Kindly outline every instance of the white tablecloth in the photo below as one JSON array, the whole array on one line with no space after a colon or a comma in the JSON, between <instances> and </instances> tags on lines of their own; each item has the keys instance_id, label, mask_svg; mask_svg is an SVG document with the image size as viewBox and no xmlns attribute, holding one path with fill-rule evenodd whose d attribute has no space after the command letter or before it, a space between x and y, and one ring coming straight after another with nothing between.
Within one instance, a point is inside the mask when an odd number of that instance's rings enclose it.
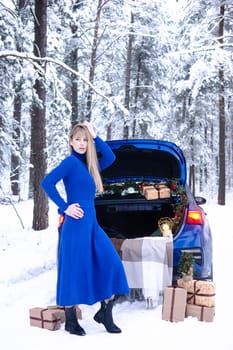
<instances>
[{"instance_id":1,"label":"white tablecloth","mask_svg":"<svg viewBox=\"0 0 233 350\"><path fill-rule=\"evenodd\" d=\"M139 288L143 290L143 294L146 299L151 299L156 303L161 293L163 293L165 287L172 284L173 262L173 241L172 237L142 237L144 238L129 239L125 239L121 247L122 253L122 260L127 277L128 283L130 288Z\"/></svg>"}]
</instances>

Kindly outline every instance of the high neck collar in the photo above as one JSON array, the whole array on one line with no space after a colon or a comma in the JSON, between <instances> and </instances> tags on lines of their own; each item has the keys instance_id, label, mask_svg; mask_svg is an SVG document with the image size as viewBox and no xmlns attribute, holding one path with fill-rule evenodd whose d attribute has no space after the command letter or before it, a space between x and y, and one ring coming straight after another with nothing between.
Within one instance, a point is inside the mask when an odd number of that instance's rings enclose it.
<instances>
[{"instance_id":1,"label":"high neck collar","mask_svg":"<svg viewBox=\"0 0 233 350\"><path fill-rule=\"evenodd\" d=\"M85 163L86 163L86 154L81 154L77 152L72 148L72 150L71 154L73 155L80 160Z\"/></svg>"}]
</instances>

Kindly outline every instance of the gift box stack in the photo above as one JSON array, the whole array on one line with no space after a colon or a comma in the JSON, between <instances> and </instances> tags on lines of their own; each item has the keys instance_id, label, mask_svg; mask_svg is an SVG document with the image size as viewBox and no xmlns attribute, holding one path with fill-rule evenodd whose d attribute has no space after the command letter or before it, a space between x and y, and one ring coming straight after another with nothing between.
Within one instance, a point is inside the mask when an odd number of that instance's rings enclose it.
<instances>
[{"instance_id":1,"label":"gift box stack","mask_svg":"<svg viewBox=\"0 0 233 350\"><path fill-rule=\"evenodd\" d=\"M60 329L61 324L65 322L65 308L60 306L54 305L52 305L45 308L40 307L36 307L29 309L30 325L32 326L46 329L51 330L56 330ZM79 307L77 305L76 307L76 311L77 317L78 319L82 319L82 313Z\"/></svg>"},{"instance_id":2,"label":"gift box stack","mask_svg":"<svg viewBox=\"0 0 233 350\"><path fill-rule=\"evenodd\" d=\"M161 184L157 184L159 185L155 185L143 186L142 190L143 194L147 200L159 199L166 198L170 198L170 189L167 185Z\"/></svg>"},{"instance_id":3,"label":"gift box stack","mask_svg":"<svg viewBox=\"0 0 233 350\"><path fill-rule=\"evenodd\" d=\"M164 289L164 296L162 314L162 319L169 321L183 321L185 317L190 317L188 316L196 317L200 321L212 322L214 318L215 310L215 286L214 282L210 281L193 280L187 281L180 279L177 282L177 286L170 286Z\"/></svg>"},{"instance_id":4,"label":"gift box stack","mask_svg":"<svg viewBox=\"0 0 233 350\"><path fill-rule=\"evenodd\" d=\"M212 322L214 318L215 312L215 284L213 281L195 280L186 281L182 279L177 279L177 285L186 289L187 291L187 299L186 312L185 316L188 317L188 316L197 317L199 321Z\"/></svg>"}]
</instances>

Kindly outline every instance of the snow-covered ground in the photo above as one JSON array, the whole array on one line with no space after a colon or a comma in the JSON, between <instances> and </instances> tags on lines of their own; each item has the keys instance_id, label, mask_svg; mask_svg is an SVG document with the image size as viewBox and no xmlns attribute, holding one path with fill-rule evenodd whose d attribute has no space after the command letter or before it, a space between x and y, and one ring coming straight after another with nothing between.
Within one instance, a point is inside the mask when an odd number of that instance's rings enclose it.
<instances>
[{"instance_id":1,"label":"snow-covered ground","mask_svg":"<svg viewBox=\"0 0 233 350\"><path fill-rule=\"evenodd\" d=\"M29 309L36 306L44 307L55 303L56 267L57 221L56 207L50 204L50 226L47 230L36 232L31 229L32 217L32 201L28 201L15 204L23 223L23 228L12 206L8 205L0 205L0 350L7 350L67 349L71 350L98 348L103 349L120 350L128 348L137 349L148 348L157 349L191 349L233 350L232 317L233 313L232 296L233 285L232 270L232 259L233 233L231 217L233 210L233 203L222 206L207 203L204 208L208 214L209 221L212 226L214 250L214 280L216 284L216 310L214 322L198 322L196 318L186 318L183 322L171 323L161 319L162 304L153 309L146 309L144 302L128 302L118 303L113 310L115 323L122 329L122 334L110 334L105 331L104 327L93 321L93 315L100 305L87 306L81 305L83 317L80 323L88 334L84 337L72 335L64 331L64 324L59 331L51 331L29 326Z\"/></svg>"}]
</instances>

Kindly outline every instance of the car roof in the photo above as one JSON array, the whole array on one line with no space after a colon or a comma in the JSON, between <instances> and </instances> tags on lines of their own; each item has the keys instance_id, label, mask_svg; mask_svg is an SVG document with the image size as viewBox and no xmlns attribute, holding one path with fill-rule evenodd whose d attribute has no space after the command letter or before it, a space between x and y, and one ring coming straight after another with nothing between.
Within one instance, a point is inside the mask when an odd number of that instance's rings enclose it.
<instances>
[{"instance_id":1,"label":"car roof","mask_svg":"<svg viewBox=\"0 0 233 350\"><path fill-rule=\"evenodd\" d=\"M117 140L106 141L116 155L116 160L111 166L102 172L103 181L116 181L116 179L123 180L128 179L141 180L157 179L160 181L165 181L175 179L184 185L186 182L186 161L182 150L174 143L169 141L149 139L123 139Z\"/></svg>"}]
</instances>

